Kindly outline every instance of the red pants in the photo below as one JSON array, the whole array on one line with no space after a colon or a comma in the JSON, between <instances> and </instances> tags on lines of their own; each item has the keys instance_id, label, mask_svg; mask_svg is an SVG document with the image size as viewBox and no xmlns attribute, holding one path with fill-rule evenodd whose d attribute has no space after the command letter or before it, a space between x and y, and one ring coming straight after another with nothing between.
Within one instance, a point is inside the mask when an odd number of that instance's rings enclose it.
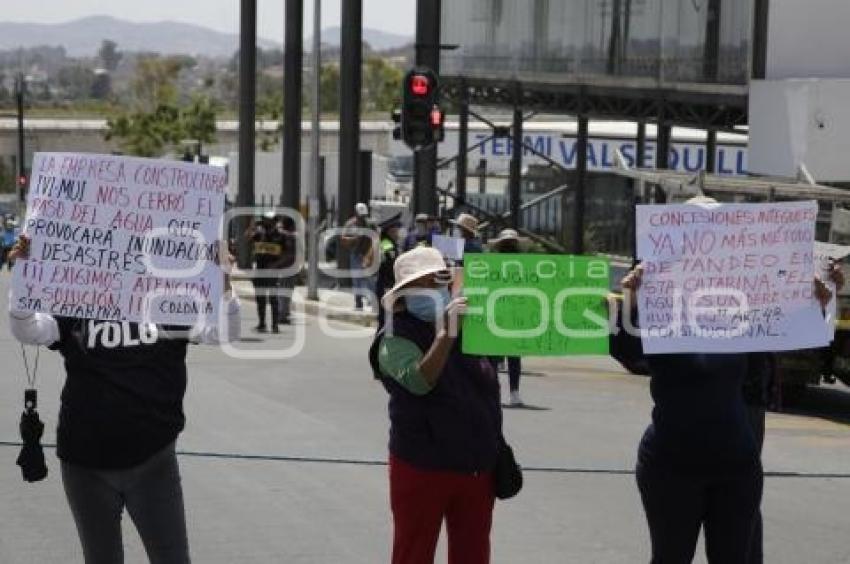
<instances>
[{"instance_id":1,"label":"red pants","mask_svg":"<svg viewBox=\"0 0 850 564\"><path fill-rule=\"evenodd\" d=\"M391 456L389 468L391 505L394 522L394 537L392 557L392 564L433 564L437 542L445 518L448 538L448 564L488 564L490 560L490 534L494 501L492 478L488 472L475 475L451 472L422 470Z\"/></svg>"}]
</instances>

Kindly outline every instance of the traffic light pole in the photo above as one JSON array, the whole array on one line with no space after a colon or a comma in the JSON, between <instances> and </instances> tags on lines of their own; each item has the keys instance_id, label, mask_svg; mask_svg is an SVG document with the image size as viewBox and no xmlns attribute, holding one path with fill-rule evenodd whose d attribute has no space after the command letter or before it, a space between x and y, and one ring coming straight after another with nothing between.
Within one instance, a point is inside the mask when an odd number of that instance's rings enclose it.
<instances>
[{"instance_id":1,"label":"traffic light pole","mask_svg":"<svg viewBox=\"0 0 850 564\"><path fill-rule=\"evenodd\" d=\"M256 21L257 7L256 0L241 0L240 9L239 91L238 170L238 183L237 206L241 208L254 207L255 160L255 150L256 54ZM241 268L251 268L251 241L243 235L248 227L248 217L242 216L238 222L238 263Z\"/></svg>"},{"instance_id":2,"label":"traffic light pole","mask_svg":"<svg viewBox=\"0 0 850 564\"><path fill-rule=\"evenodd\" d=\"M341 225L354 214L355 201L363 192L360 188L361 176L359 172L360 150L360 118L362 71L362 0L343 0L342 5L342 20L339 88L340 92L339 174L338 213L338 220Z\"/></svg>"},{"instance_id":3,"label":"traffic light pole","mask_svg":"<svg viewBox=\"0 0 850 564\"><path fill-rule=\"evenodd\" d=\"M416 47L416 66L429 68L439 76L440 49L441 0L417 0ZM414 164L413 195L411 201L413 214L424 213L435 216L437 212L436 181L437 171L437 144L415 152Z\"/></svg>"},{"instance_id":4,"label":"traffic light pole","mask_svg":"<svg viewBox=\"0 0 850 564\"><path fill-rule=\"evenodd\" d=\"M286 0L285 9L284 97L283 111L284 119L282 157L283 181L281 200L281 206L296 210L300 209L302 110L303 56L303 0Z\"/></svg>"}]
</instances>

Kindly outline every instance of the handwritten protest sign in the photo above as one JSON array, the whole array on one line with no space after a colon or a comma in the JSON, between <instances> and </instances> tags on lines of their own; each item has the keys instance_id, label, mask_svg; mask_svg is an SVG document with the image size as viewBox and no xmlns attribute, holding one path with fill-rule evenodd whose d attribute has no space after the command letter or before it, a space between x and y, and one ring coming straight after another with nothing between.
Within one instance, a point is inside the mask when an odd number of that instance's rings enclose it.
<instances>
[{"instance_id":1,"label":"handwritten protest sign","mask_svg":"<svg viewBox=\"0 0 850 564\"><path fill-rule=\"evenodd\" d=\"M12 306L20 310L78 318L188 325L201 321L216 324L223 281L222 272L217 265L219 233L226 185L224 169L178 161L89 154L38 153L34 156L24 231L32 240L29 259L16 263L13 280Z\"/></svg>"},{"instance_id":2,"label":"handwritten protest sign","mask_svg":"<svg viewBox=\"0 0 850 564\"><path fill-rule=\"evenodd\" d=\"M441 252L445 258L452 260L459 261L463 259L465 240L461 238L449 237L437 234L432 236L432 246Z\"/></svg>"},{"instance_id":3,"label":"handwritten protest sign","mask_svg":"<svg viewBox=\"0 0 850 564\"><path fill-rule=\"evenodd\" d=\"M466 254L464 271L464 294L469 300L469 311L463 318L462 349L466 354L512 356L545 356L607 354L609 333L607 309L605 301L609 283L609 266L606 260L598 258L560 255L501 254Z\"/></svg>"},{"instance_id":4,"label":"handwritten protest sign","mask_svg":"<svg viewBox=\"0 0 850 564\"><path fill-rule=\"evenodd\" d=\"M721 204L638 206L637 247L645 272L638 296L638 308L644 351L648 353L778 351L818 347L830 343L830 330L813 295L815 219L818 211L816 202L787 202L763 204Z\"/></svg>"}]
</instances>

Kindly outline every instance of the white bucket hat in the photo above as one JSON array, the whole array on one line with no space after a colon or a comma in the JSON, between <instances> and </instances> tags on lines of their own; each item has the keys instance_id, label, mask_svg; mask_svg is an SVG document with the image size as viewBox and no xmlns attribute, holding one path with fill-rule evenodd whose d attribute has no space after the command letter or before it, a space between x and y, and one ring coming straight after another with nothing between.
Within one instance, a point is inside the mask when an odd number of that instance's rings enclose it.
<instances>
[{"instance_id":1,"label":"white bucket hat","mask_svg":"<svg viewBox=\"0 0 850 564\"><path fill-rule=\"evenodd\" d=\"M455 219L449 222L463 229L474 236L477 236L478 232L478 226L479 222L472 214L462 213Z\"/></svg>"},{"instance_id":2,"label":"white bucket hat","mask_svg":"<svg viewBox=\"0 0 850 564\"><path fill-rule=\"evenodd\" d=\"M394 267L395 285L385 293L382 299L382 305L388 308L395 300L397 293L412 282L430 274L441 273L448 273L448 269L441 253L436 249L429 247L417 247L402 254L395 260Z\"/></svg>"}]
</instances>

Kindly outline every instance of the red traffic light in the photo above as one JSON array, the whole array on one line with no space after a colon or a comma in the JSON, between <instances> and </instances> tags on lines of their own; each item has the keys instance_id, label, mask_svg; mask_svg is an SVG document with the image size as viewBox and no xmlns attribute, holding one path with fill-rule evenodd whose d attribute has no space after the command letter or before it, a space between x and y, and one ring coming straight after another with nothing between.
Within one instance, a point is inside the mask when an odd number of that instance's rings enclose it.
<instances>
[{"instance_id":1,"label":"red traffic light","mask_svg":"<svg viewBox=\"0 0 850 564\"><path fill-rule=\"evenodd\" d=\"M20 187L26 186L27 182L27 176L23 175L22 175L18 177L18 183Z\"/></svg>"},{"instance_id":2,"label":"red traffic light","mask_svg":"<svg viewBox=\"0 0 850 564\"><path fill-rule=\"evenodd\" d=\"M429 94L431 87L431 82L428 76L420 74L414 74L410 79L410 91L417 96L426 96Z\"/></svg>"},{"instance_id":3,"label":"red traffic light","mask_svg":"<svg viewBox=\"0 0 850 564\"><path fill-rule=\"evenodd\" d=\"M430 114L430 119L432 127L440 127L443 123L444 116L442 110L435 105Z\"/></svg>"}]
</instances>

